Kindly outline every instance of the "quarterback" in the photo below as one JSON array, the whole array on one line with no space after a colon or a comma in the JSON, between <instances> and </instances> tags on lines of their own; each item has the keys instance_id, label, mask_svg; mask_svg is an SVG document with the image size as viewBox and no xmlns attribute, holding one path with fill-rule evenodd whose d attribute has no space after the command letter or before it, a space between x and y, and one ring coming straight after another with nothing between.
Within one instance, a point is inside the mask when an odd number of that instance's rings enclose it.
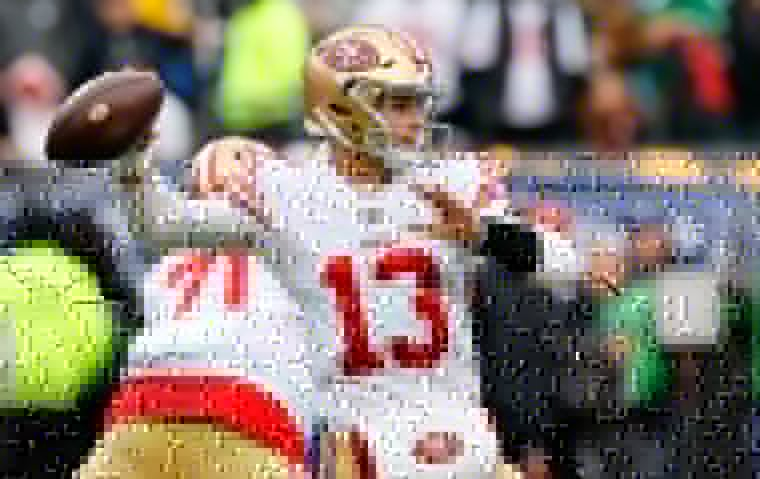
<instances>
[{"instance_id":1,"label":"quarterback","mask_svg":"<svg viewBox=\"0 0 760 479\"><path fill-rule=\"evenodd\" d=\"M410 38L393 30L370 26L345 29L320 42L307 62L305 76L307 129L327 140L310 158L294 160L292 166L267 170L257 178L256 189L267 200L282 229L301 236L310 254L292 259L301 269L301 285L323 292L319 300L330 309L302 306L334 342L325 346L330 360L315 370L329 433L322 464L339 468L341 451L351 451L356 477L418 478L493 477L497 454L496 440L480 407L478 371L473 355L468 304L470 275L475 265L470 250L478 234L477 208L481 191L483 166L480 156L450 155L430 144L434 91L430 56ZM300 177L298 186L288 182L286 178Z\"/></svg>"}]
</instances>

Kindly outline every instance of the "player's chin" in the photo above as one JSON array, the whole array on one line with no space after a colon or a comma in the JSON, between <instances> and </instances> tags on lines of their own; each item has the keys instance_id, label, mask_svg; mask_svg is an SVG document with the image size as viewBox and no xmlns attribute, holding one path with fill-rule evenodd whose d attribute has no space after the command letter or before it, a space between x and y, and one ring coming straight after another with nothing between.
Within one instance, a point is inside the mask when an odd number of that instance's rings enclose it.
<instances>
[{"instance_id":1,"label":"player's chin","mask_svg":"<svg viewBox=\"0 0 760 479\"><path fill-rule=\"evenodd\" d=\"M407 133L397 135L393 142L393 148L399 150L403 151L407 151L416 150L420 143L420 138L419 134Z\"/></svg>"}]
</instances>

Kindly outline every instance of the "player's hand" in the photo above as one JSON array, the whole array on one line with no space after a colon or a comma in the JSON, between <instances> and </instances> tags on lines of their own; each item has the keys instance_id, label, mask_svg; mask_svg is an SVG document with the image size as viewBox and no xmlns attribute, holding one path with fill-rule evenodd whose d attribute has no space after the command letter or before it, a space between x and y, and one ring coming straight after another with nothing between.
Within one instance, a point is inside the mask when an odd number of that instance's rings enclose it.
<instances>
[{"instance_id":1,"label":"player's hand","mask_svg":"<svg viewBox=\"0 0 760 479\"><path fill-rule=\"evenodd\" d=\"M543 201L525 210L525 216L527 221L536 228L549 233L556 233L569 237L573 234L575 227L575 219L569 209L565 208L558 204Z\"/></svg>"},{"instance_id":2,"label":"player's hand","mask_svg":"<svg viewBox=\"0 0 760 479\"><path fill-rule=\"evenodd\" d=\"M241 198L247 197L251 190L250 186L254 182L255 154L248 140L234 138L226 138L208 144L198 153L193 161L193 168L195 185L200 196L207 198L237 196Z\"/></svg>"},{"instance_id":3,"label":"player's hand","mask_svg":"<svg viewBox=\"0 0 760 479\"><path fill-rule=\"evenodd\" d=\"M14 61L7 70L4 79L4 89L7 101L12 105L20 104L33 105L37 107L53 107L63 99L65 88L64 81L60 73L44 58L38 55L23 55Z\"/></svg>"},{"instance_id":4,"label":"player's hand","mask_svg":"<svg viewBox=\"0 0 760 479\"><path fill-rule=\"evenodd\" d=\"M275 156L274 152L264 144L248 139L237 137L226 137L207 144L197 155L193 161L194 193L198 199L225 199L240 207L244 208L257 217L262 215L263 209L256 192L256 172L259 165Z\"/></svg>"},{"instance_id":5,"label":"player's hand","mask_svg":"<svg viewBox=\"0 0 760 479\"><path fill-rule=\"evenodd\" d=\"M589 271L586 274L586 279L592 291L602 296L621 294L621 288L626 276L626 267L624 258L617 254L611 251L600 250L592 252Z\"/></svg>"},{"instance_id":6,"label":"player's hand","mask_svg":"<svg viewBox=\"0 0 760 479\"><path fill-rule=\"evenodd\" d=\"M476 241L480 233L479 218L475 209L468 206L466 202L457 197L453 194L444 190L440 185L417 184L411 183L410 188L419 195L438 212L438 222L432 225L429 232L434 238L446 240L465 241Z\"/></svg>"}]
</instances>

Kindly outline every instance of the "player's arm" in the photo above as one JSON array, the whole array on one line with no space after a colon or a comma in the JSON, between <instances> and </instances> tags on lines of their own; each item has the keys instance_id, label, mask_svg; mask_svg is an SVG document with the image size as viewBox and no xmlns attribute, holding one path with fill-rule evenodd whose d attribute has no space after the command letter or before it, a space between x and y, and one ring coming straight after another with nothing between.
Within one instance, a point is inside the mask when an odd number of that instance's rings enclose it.
<instances>
[{"instance_id":1,"label":"player's arm","mask_svg":"<svg viewBox=\"0 0 760 479\"><path fill-rule=\"evenodd\" d=\"M126 69L118 72L109 72L94 78L78 88L58 109L48 130L45 142L45 152L48 159L68 168L110 166L116 187L126 192L131 204L126 205L133 226L151 243L158 247L217 246L222 242L230 241L256 243L263 228L243 209L237 208L226 201L211 201L190 197L189 193L171 192L158 185L160 177L145 140L152 128L165 100L163 85L157 74Z\"/></svg>"},{"instance_id":2,"label":"player's arm","mask_svg":"<svg viewBox=\"0 0 760 479\"><path fill-rule=\"evenodd\" d=\"M459 198L447 191L442 186L420 183L410 183L409 187L414 191L438 212L440 221L428 226L427 234L436 239L470 242L479 239L480 227L476 211Z\"/></svg>"},{"instance_id":3,"label":"player's arm","mask_svg":"<svg viewBox=\"0 0 760 479\"><path fill-rule=\"evenodd\" d=\"M481 221L485 218L496 216L514 216L511 203L506 185L506 181L516 160L516 151L507 146L497 146L486 152L481 153L479 162L480 176L477 198L474 206Z\"/></svg>"},{"instance_id":4,"label":"player's arm","mask_svg":"<svg viewBox=\"0 0 760 479\"><path fill-rule=\"evenodd\" d=\"M493 223L514 222L510 220L514 215L503 180L508 174L514 155L511 149L495 149L481 155L479 163L479 181L476 198L468 201L450 192L443 186L421 182L409 181L410 188L416 192L437 210L441 221L430 226L432 236L439 239L478 242L487 233L488 225Z\"/></svg>"},{"instance_id":5,"label":"player's arm","mask_svg":"<svg viewBox=\"0 0 760 479\"><path fill-rule=\"evenodd\" d=\"M269 161L276 161L274 152L264 145L251 140L233 137L229 137L211 142L194 157L188 191L172 192L158 182L160 175L147 154L142 160L142 170L136 176L143 183L136 196L139 200L130 210L132 222L153 246L161 250L176 248L218 248L227 246L248 248L276 271L281 279L291 285L291 292L303 304L327 304L324 297L313 297L322 290L308 287L303 280L299 266L287 257L308 257L311 252L305 251L297 239L276 225L271 214L256 190L256 169Z\"/></svg>"},{"instance_id":6,"label":"player's arm","mask_svg":"<svg viewBox=\"0 0 760 479\"><path fill-rule=\"evenodd\" d=\"M271 238L269 221L252 199L255 194L255 166L273 154L268 148L254 141L238 138L224 138L208 144L194 157L189 191L171 191L159 181L161 175L150 152L137 155L135 175L142 184L135 191L138 201L130 208L133 220L140 233L161 249L194 247L209 248L232 244L264 249Z\"/></svg>"}]
</instances>

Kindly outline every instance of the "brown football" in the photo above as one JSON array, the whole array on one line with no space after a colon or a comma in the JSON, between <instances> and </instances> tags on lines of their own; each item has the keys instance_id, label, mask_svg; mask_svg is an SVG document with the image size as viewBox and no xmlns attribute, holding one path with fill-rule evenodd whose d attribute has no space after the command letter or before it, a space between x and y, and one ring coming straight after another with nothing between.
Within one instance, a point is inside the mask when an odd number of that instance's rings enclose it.
<instances>
[{"instance_id":1,"label":"brown football","mask_svg":"<svg viewBox=\"0 0 760 479\"><path fill-rule=\"evenodd\" d=\"M164 87L158 76L154 73L131 70L124 70L103 74L87 82L70 95L58 110L48 131L45 148L48 159L76 165L91 165L116 158L129 150L149 134L164 101Z\"/></svg>"}]
</instances>

